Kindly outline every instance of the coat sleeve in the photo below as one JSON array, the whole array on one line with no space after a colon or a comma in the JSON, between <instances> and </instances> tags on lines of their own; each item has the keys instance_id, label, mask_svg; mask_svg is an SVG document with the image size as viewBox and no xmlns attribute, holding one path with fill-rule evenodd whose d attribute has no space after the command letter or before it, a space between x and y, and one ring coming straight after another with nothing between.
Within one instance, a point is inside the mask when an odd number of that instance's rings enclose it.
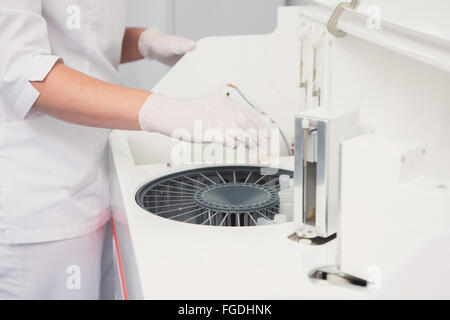
<instances>
[{"instance_id":1,"label":"coat sleeve","mask_svg":"<svg viewBox=\"0 0 450 320\"><path fill-rule=\"evenodd\" d=\"M42 11L42 0L0 0L0 96L21 118L25 118L39 96L39 92L31 85L30 81L43 81L60 57L53 55L48 35L47 24L41 13Z\"/></svg>"}]
</instances>

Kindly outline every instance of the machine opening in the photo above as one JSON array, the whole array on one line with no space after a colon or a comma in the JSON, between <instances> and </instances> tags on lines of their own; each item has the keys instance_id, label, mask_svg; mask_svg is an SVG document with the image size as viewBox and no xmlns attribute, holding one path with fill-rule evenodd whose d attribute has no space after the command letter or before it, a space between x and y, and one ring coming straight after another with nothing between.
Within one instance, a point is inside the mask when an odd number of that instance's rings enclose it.
<instances>
[{"instance_id":1,"label":"machine opening","mask_svg":"<svg viewBox=\"0 0 450 320\"><path fill-rule=\"evenodd\" d=\"M280 189L279 178L282 174L293 178L293 172L286 170L262 170L268 168L253 166L229 166L227 167L210 167L185 171L169 175L149 183L140 188L136 195L136 201L142 208L151 213L167 219L200 225L238 227L255 226L263 219L266 224L273 224L275 216L279 214L280 206L280 199L278 193Z\"/></svg>"}]
</instances>

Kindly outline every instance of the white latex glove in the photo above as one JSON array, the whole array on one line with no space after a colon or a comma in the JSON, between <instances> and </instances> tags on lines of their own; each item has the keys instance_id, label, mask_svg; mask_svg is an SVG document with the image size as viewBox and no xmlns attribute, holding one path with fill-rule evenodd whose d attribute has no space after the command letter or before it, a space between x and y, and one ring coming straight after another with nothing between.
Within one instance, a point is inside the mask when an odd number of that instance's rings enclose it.
<instances>
[{"instance_id":1,"label":"white latex glove","mask_svg":"<svg viewBox=\"0 0 450 320\"><path fill-rule=\"evenodd\" d=\"M138 42L138 47L142 56L149 59L154 59L163 63L169 66L175 65L183 56L185 54L195 48L196 43L195 41L174 35L169 35L162 32L155 28L149 28L142 33Z\"/></svg>"},{"instance_id":2,"label":"white latex glove","mask_svg":"<svg viewBox=\"0 0 450 320\"><path fill-rule=\"evenodd\" d=\"M240 144L244 144L248 148L254 148L259 145L266 145L269 134L267 124L259 113L247 106L235 102L228 97L226 93L228 91L225 87L217 92L209 96L197 98L185 99L170 98L162 94L154 93L149 97L140 111L139 122L142 130L159 133L179 138L179 134L181 128L189 135L180 138L190 142L205 143L216 142L235 148Z\"/></svg>"}]
</instances>

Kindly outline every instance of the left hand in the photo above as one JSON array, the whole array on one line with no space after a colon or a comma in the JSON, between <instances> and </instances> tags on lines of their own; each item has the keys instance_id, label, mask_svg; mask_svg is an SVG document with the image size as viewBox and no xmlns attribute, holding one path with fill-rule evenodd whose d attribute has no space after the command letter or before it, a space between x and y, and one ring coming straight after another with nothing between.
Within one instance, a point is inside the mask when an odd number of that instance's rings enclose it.
<instances>
[{"instance_id":1,"label":"left hand","mask_svg":"<svg viewBox=\"0 0 450 320\"><path fill-rule=\"evenodd\" d=\"M194 40L187 39L179 36L166 34L155 28L149 28L141 34L138 44L139 50L143 57L150 59L154 59L169 66L173 66L188 52L194 49L196 44Z\"/></svg>"}]
</instances>

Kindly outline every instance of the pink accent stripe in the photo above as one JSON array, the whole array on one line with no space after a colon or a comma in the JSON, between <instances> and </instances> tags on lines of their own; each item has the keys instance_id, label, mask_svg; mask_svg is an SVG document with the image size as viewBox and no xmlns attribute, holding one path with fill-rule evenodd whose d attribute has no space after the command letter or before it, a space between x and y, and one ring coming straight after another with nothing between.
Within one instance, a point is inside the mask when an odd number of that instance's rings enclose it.
<instances>
[{"instance_id":1,"label":"pink accent stripe","mask_svg":"<svg viewBox=\"0 0 450 320\"><path fill-rule=\"evenodd\" d=\"M113 236L115 244L119 267L120 276L122 288L122 292L123 294L124 300L128 300L128 295L126 286L126 282L124 274L122 260L121 258L119 244L116 229L115 222L112 218Z\"/></svg>"}]
</instances>

